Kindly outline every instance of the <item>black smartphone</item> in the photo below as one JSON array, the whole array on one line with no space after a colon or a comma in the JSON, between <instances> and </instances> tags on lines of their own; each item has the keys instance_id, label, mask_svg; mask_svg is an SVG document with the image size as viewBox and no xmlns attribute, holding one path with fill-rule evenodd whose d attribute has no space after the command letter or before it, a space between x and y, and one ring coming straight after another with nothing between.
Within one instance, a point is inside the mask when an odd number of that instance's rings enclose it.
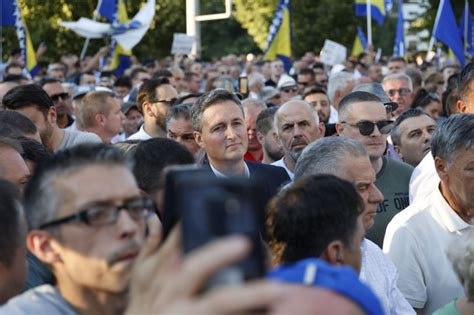
<instances>
[{"instance_id":1,"label":"black smartphone","mask_svg":"<svg viewBox=\"0 0 474 315\"><path fill-rule=\"evenodd\" d=\"M173 185L165 192L165 219L174 217L175 223L179 218L182 224L183 242L183 250L187 253L217 238L233 234L245 235L252 242L252 249L247 258L235 265L226 268L217 273L208 284L208 287L240 283L251 279L263 277L265 272L265 254L261 235L264 230L264 213L265 201L262 197L264 190L263 186L259 180L251 180L247 178L218 178L213 174L204 170L181 170L175 169L168 173L168 182ZM167 213L170 209L172 213Z\"/></svg>"},{"instance_id":2,"label":"black smartphone","mask_svg":"<svg viewBox=\"0 0 474 315\"><path fill-rule=\"evenodd\" d=\"M248 77L246 76L243 76L239 77L239 91L244 97L244 98L248 97L249 92L248 89Z\"/></svg>"}]
</instances>

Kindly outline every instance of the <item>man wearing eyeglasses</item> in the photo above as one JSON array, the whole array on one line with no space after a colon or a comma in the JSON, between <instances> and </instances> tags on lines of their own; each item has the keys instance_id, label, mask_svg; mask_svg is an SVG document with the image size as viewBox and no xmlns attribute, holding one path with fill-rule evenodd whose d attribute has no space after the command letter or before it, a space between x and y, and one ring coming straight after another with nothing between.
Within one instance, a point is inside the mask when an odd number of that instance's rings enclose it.
<instances>
[{"instance_id":1,"label":"man wearing eyeglasses","mask_svg":"<svg viewBox=\"0 0 474 315\"><path fill-rule=\"evenodd\" d=\"M26 238L27 247L37 258L50 267L56 278L56 286L44 285L34 288L11 300L0 310L1 314L123 314L127 303L127 294L132 266L145 240L147 221L152 219L150 201L142 198L133 175L123 155L116 149L99 144L78 146L59 153L34 175L25 192L25 211L29 228Z\"/></svg>"},{"instance_id":2,"label":"man wearing eyeglasses","mask_svg":"<svg viewBox=\"0 0 474 315\"><path fill-rule=\"evenodd\" d=\"M408 206L408 187L410 178L413 168L405 163L399 162L384 156L387 144L387 136L391 130L393 122L387 120L387 115L386 108L379 97L373 94L363 91L357 91L351 93L342 99L339 106L339 120L335 127L340 136L345 136L360 141L365 147L369 154L370 160L377 177L375 184L384 196L384 200L377 205L377 213L378 217L375 221L374 227L368 231L367 237L378 245L382 246L385 229L393 216Z\"/></svg>"},{"instance_id":3,"label":"man wearing eyeglasses","mask_svg":"<svg viewBox=\"0 0 474 315\"><path fill-rule=\"evenodd\" d=\"M144 123L139 130L139 131L129 137L128 140L147 140L154 137L162 137L166 138L166 119L169 113L170 109L175 103L178 97L178 93L167 78L155 78L146 81L140 86L137 97L138 108L143 115Z\"/></svg>"},{"instance_id":4,"label":"man wearing eyeglasses","mask_svg":"<svg viewBox=\"0 0 474 315\"><path fill-rule=\"evenodd\" d=\"M391 101L396 103L399 105L398 109L393 112L393 114L395 117L399 115L409 109L413 101L414 96L413 91L413 85L410 77L402 73L395 73L385 77L382 82L383 87L386 93L389 97Z\"/></svg>"},{"instance_id":5,"label":"man wearing eyeglasses","mask_svg":"<svg viewBox=\"0 0 474 315\"><path fill-rule=\"evenodd\" d=\"M278 83L277 87L280 92L281 100L281 104L283 104L288 101L297 97L298 95L298 86L295 80L291 77L285 74L283 75L282 75Z\"/></svg>"},{"instance_id":6,"label":"man wearing eyeglasses","mask_svg":"<svg viewBox=\"0 0 474 315\"><path fill-rule=\"evenodd\" d=\"M72 107L72 102L68 93L64 89L61 84L59 80L55 78L44 78L40 83L41 86L52 100L56 109L57 117L57 123L60 128L64 128L68 127L72 125L75 119L71 116L73 110Z\"/></svg>"}]
</instances>

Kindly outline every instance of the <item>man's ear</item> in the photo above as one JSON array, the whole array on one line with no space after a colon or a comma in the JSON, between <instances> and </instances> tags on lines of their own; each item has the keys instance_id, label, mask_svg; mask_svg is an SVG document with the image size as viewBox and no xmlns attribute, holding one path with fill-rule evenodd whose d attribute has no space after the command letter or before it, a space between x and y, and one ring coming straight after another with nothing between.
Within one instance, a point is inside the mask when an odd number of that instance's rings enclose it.
<instances>
[{"instance_id":1,"label":"man's ear","mask_svg":"<svg viewBox=\"0 0 474 315\"><path fill-rule=\"evenodd\" d=\"M47 115L47 119L50 124L56 123L57 119L57 114L55 106L51 106L48 111Z\"/></svg>"},{"instance_id":2,"label":"man's ear","mask_svg":"<svg viewBox=\"0 0 474 315\"><path fill-rule=\"evenodd\" d=\"M344 246L340 240L335 240L328 244L328 245L324 251L323 256L324 259L332 265L339 265L343 264L344 260Z\"/></svg>"},{"instance_id":3,"label":"man's ear","mask_svg":"<svg viewBox=\"0 0 474 315\"><path fill-rule=\"evenodd\" d=\"M104 125L106 121L106 117L102 114L99 113L95 115L95 122L98 124L96 125L102 126Z\"/></svg>"},{"instance_id":4,"label":"man's ear","mask_svg":"<svg viewBox=\"0 0 474 315\"><path fill-rule=\"evenodd\" d=\"M277 132L273 132L273 136L275 143L277 143L281 145L282 147L283 145L281 142L280 137L279 137Z\"/></svg>"},{"instance_id":5,"label":"man's ear","mask_svg":"<svg viewBox=\"0 0 474 315\"><path fill-rule=\"evenodd\" d=\"M457 112L459 113L463 113L467 111L467 107L462 100L458 100L456 104Z\"/></svg>"},{"instance_id":6,"label":"man's ear","mask_svg":"<svg viewBox=\"0 0 474 315\"><path fill-rule=\"evenodd\" d=\"M337 124L336 122L335 128L336 126L336 131L338 135L341 135L344 129L344 125L338 122Z\"/></svg>"},{"instance_id":7,"label":"man's ear","mask_svg":"<svg viewBox=\"0 0 474 315\"><path fill-rule=\"evenodd\" d=\"M399 157L403 160L403 155L401 151L401 148L398 146L395 145L393 146L395 151Z\"/></svg>"},{"instance_id":8,"label":"man's ear","mask_svg":"<svg viewBox=\"0 0 474 315\"><path fill-rule=\"evenodd\" d=\"M35 255L38 259L47 264L52 264L61 261L60 256L56 249L56 245L57 243L53 237L47 231L39 230L33 230L27 233L26 240L26 244L29 251Z\"/></svg>"},{"instance_id":9,"label":"man's ear","mask_svg":"<svg viewBox=\"0 0 474 315\"><path fill-rule=\"evenodd\" d=\"M155 117L155 113L154 113L152 108L152 104L148 102L144 102L142 106L143 106L143 114L144 116Z\"/></svg>"},{"instance_id":10,"label":"man's ear","mask_svg":"<svg viewBox=\"0 0 474 315\"><path fill-rule=\"evenodd\" d=\"M205 149L205 144L202 137L202 133L197 131L194 131L193 134L195 141L201 148Z\"/></svg>"},{"instance_id":11,"label":"man's ear","mask_svg":"<svg viewBox=\"0 0 474 315\"><path fill-rule=\"evenodd\" d=\"M319 122L319 129L321 137L324 137L326 128L325 124L323 122Z\"/></svg>"},{"instance_id":12,"label":"man's ear","mask_svg":"<svg viewBox=\"0 0 474 315\"><path fill-rule=\"evenodd\" d=\"M439 177L442 181L446 182L449 176L448 175L447 167L448 168L447 162L439 157L435 157L434 162L436 171Z\"/></svg>"}]
</instances>

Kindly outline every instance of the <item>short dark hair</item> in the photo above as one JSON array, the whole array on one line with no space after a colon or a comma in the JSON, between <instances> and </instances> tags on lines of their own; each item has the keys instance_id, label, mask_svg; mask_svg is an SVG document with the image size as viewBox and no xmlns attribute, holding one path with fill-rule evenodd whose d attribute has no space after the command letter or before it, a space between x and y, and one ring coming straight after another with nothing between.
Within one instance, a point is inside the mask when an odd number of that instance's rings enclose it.
<instances>
[{"instance_id":1,"label":"short dark hair","mask_svg":"<svg viewBox=\"0 0 474 315\"><path fill-rule=\"evenodd\" d=\"M12 127L18 131L22 136L36 134L38 130L37 129L36 125L32 122L30 118L25 115L18 112L12 111L0 111L0 126L8 125Z\"/></svg>"},{"instance_id":2,"label":"short dark hair","mask_svg":"<svg viewBox=\"0 0 474 315\"><path fill-rule=\"evenodd\" d=\"M363 208L363 202L360 196L351 183L332 175L315 175L301 179L272 199L267 209L267 228L270 246L277 263L291 263L309 257L320 257L331 241L340 240L346 245L350 247L357 227L359 214Z\"/></svg>"},{"instance_id":3,"label":"short dark hair","mask_svg":"<svg viewBox=\"0 0 474 315\"><path fill-rule=\"evenodd\" d=\"M429 115L420 109L414 108L412 108L400 114L395 121L391 133L391 137L394 145L399 146L401 145L401 140L400 127L401 123L407 119L424 115L430 117Z\"/></svg>"},{"instance_id":4,"label":"short dark hair","mask_svg":"<svg viewBox=\"0 0 474 315\"><path fill-rule=\"evenodd\" d=\"M22 65L21 65L17 63L12 62L10 63L5 67L5 71L4 71L7 75L9 71L12 68L18 68L23 69Z\"/></svg>"},{"instance_id":5,"label":"short dark hair","mask_svg":"<svg viewBox=\"0 0 474 315\"><path fill-rule=\"evenodd\" d=\"M169 70L165 69L159 69L153 74L153 78L161 78L159 77L173 78L173 75Z\"/></svg>"},{"instance_id":6,"label":"short dark hair","mask_svg":"<svg viewBox=\"0 0 474 315\"><path fill-rule=\"evenodd\" d=\"M199 98L204 93L199 93L199 92L197 93L193 93L187 94L183 96L182 96L177 100L177 104L192 104L185 101L188 99L191 98Z\"/></svg>"},{"instance_id":7,"label":"short dark hair","mask_svg":"<svg viewBox=\"0 0 474 315\"><path fill-rule=\"evenodd\" d=\"M457 91L460 99L464 101L465 101L469 94L471 87L471 83L474 82L474 61L472 61L465 66L458 77L457 86Z\"/></svg>"},{"instance_id":8,"label":"short dark hair","mask_svg":"<svg viewBox=\"0 0 474 315\"><path fill-rule=\"evenodd\" d=\"M313 84L304 89L304 93L303 98L304 100L307 96L315 94L323 94L327 96L327 91L324 87L319 84Z\"/></svg>"},{"instance_id":9,"label":"short dark hair","mask_svg":"<svg viewBox=\"0 0 474 315\"><path fill-rule=\"evenodd\" d=\"M40 164L44 163L48 161L52 158L52 155L45 146L35 140L24 137L18 139L23 149L23 153L22 156L25 161L29 161L33 162L36 166Z\"/></svg>"},{"instance_id":10,"label":"short dark hair","mask_svg":"<svg viewBox=\"0 0 474 315\"><path fill-rule=\"evenodd\" d=\"M58 79L54 77L45 77L40 80L39 85L42 87L44 87L46 84L57 83L61 84L61 81Z\"/></svg>"},{"instance_id":11,"label":"short dark hair","mask_svg":"<svg viewBox=\"0 0 474 315\"><path fill-rule=\"evenodd\" d=\"M429 105L432 101L436 101L440 103L441 105L441 100L440 98L437 94L430 92L424 88L420 88L415 95L411 105L411 108L424 108Z\"/></svg>"},{"instance_id":12,"label":"short dark hair","mask_svg":"<svg viewBox=\"0 0 474 315\"><path fill-rule=\"evenodd\" d=\"M44 114L45 118L50 108L54 106L53 102L46 92L39 86L35 84L29 84L25 85L21 85L14 88L7 92L3 99L3 103L6 109L15 110L21 109L29 107L34 106Z\"/></svg>"},{"instance_id":13,"label":"short dark hair","mask_svg":"<svg viewBox=\"0 0 474 315\"><path fill-rule=\"evenodd\" d=\"M265 109L261 111L257 117L256 122L256 128L257 132L262 133L260 134L266 135L273 127L274 116L278 109L277 107L271 107Z\"/></svg>"},{"instance_id":14,"label":"short dark hair","mask_svg":"<svg viewBox=\"0 0 474 315\"><path fill-rule=\"evenodd\" d=\"M368 92L362 91L354 91L356 92L352 92L346 96L340 101L339 106L339 117L344 116L347 112L351 104L361 102L378 102L382 104L383 105L382 101L380 98L373 94Z\"/></svg>"},{"instance_id":15,"label":"short dark hair","mask_svg":"<svg viewBox=\"0 0 474 315\"><path fill-rule=\"evenodd\" d=\"M126 76L122 76L115 81L114 86L115 87L126 87L130 89L132 88L132 84L130 78L131 77Z\"/></svg>"},{"instance_id":16,"label":"short dark hair","mask_svg":"<svg viewBox=\"0 0 474 315\"><path fill-rule=\"evenodd\" d=\"M166 120L167 124L172 120L170 119L178 119L191 120L191 105L189 104L181 104L179 105L173 106L170 110Z\"/></svg>"},{"instance_id":17,"label":"short dark hair","mask_svg":"<svg viewBox=\"0 0 474 315\"><path fill-rule=\"evenodd\" d=\"M241 109L243 114L243 109L242 104L240 100L235 94L224 89L215 89L205 93L200 97L196 101L192 107L191 112L191 117L193 129L200 132L202 129L202 116L205 110L212 105L226 101L232 101Z\"/></svg>"},{"instance_id":18,"label":"short dark hair","mask_svg":"<svg viewBox=\"0 0 474 315\"><path fill-rule=\"evenodd\" d=\"M138 144L133 154L134 162L133 172L137 181L139 188L149 194L153 194L161 188L163 187L163 180L162 176L164 168L171 165L195 164L194 158L191 152L182 145L173 140L165 138L152 138Z\"/></svg>"},{"instance_id":19,"label":"short dark hair","mask_svg":"<svg viewBox=\"0 0 474 315\"><path fill-rule=\"evenodd\" d=\"M2 236L0 239L0 264L4 265L8 267L13 263L16 252L24 242L25 232L26 232L22 222L23 221L21 209L20 196L18 189L11 183L0 178L0 229L2 232Z\"/></svg>"},{"instance_id":20,"label":"short dark hair","mask_svg":"<svg viewBox=\"0 0 474 315\"><path fill-rule=\"evenodd\" d=\"M27 78L20 74L8 74L3 78L3 82L14 82L19 84L24 80L28 80Z\"/></svg>"},{"instance_id":21,"label":"short dark hair","mask_svg":"<svg viewBox=\"0 0 474 315\"><path fill-rule=\"evenodd\" d=\"M58 152L49 160L41 164L36 168L34 173L25 188L24 195L24 200L25 212L29 229L34 229L49 221L56 219L57 212L64 201L65 195L57 191L58 187L52 183L57 179L68 175L73 172L89 166L97 165L112 166L117 165L131 168L131 163L129 163L120 150L103 144L89 144L81 144Z\"/></svg>"},{"instance_id":22,"label":"short dark hair","mask_svg":"<svg viewBox=\"0 0 474 315\"><path fill-rule=\"evenodd\" d=\"M184 76L183 80L187 82L190 82L192 78L196 76L199 77L199 75L197 73L189 71L186 71Z\"/></svg>"},{"instance_id":23,"label":"short dark hair","mask_svg":"<svg viewBox=\"0 0 474 315\"><path fill-rule=\"evenodd\" d=\"M143 104L146 102L152 103L156 101L158 97L157 92L157 88L165 84L170 84L169 78L162 77L158 78L154 78L146 81L142 83L138 91L137 98L138 107L143 113Z\"/></svg>"},{"instance_id":24,"label":"short dark hair","mask_svg":"<svg viewBox=\"0 0 474 315\"><path fill-rule=\"evenodd\" d=\"M135 78L137 77L139 73L149 73L145 70L147 69L141 68L135 68L135 69L131 71L130 76L131 80L137 79Z\"/></svg>"},{"instance_id":25,"label":"short dark hair","mask_svg":"<svg viewBox=\"0 0 474 315\"><path fill-rule=\"evenodd\" d=\"M393 62L404 62L402 63L406 64L406 60L403 57L393 56L389 58L388 63Z\"/></svg>"},{"instance_id":26,"label":"short dark hair","mask_svg":"<svg viewBox=\"0 0 474 315\"><path fill-rule=\"evenodd\" d=\"M315 74L313 70L309 68L304 68L299 71L298 75L310 75L313 80L315 78Z\"/></svg>"}]
</instances>

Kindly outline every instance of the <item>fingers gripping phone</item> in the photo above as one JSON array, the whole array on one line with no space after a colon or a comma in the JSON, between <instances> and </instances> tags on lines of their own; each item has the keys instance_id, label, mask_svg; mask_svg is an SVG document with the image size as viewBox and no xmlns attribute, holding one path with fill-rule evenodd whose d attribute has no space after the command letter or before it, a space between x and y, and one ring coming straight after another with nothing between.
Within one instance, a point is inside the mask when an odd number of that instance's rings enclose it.
<instances>
[{"instance_id":1,"label":"fingers gripping phone","mask_svg":"<svg viewBox=\"0 0 474 315\"><path fill-rule=\"evenodd\" d=\"M172 170L167 174L165 196L164 229L170 229L167 225L181 218L184 252L189 252L217 238L233 234L245 235L252 243L252 250L248 257L236 265L224 269L214 276L207 287L239 283L250 279L263 277L265 271L264 262L264 251L261 239L261 234L264 229L264 213L265 201L260 197L264 195L262 185L258 180L254 181L247 178L218 178L206 170L184 168Z\"/></svg>"}]
</instances>

